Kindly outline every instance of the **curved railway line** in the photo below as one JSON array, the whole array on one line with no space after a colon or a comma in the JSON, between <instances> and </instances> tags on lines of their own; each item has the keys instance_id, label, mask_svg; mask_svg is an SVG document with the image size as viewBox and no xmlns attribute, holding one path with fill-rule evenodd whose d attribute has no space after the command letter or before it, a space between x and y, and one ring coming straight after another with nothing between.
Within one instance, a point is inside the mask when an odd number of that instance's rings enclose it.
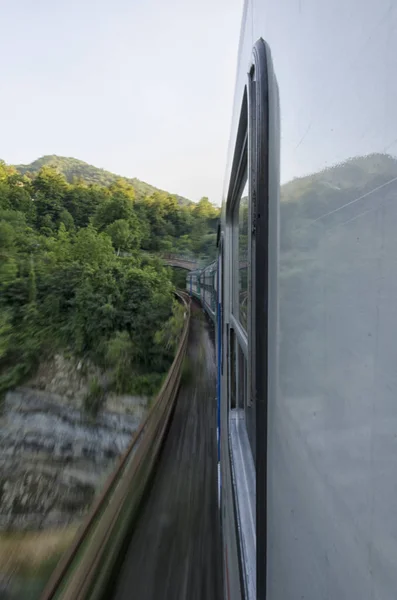
<instances>
[{"instance_id":1,"label":"curved railway line","mask_svg":"<svg viewBox=\"0 0 397 600\"><path fill-rule=\"evenodd\" d=\"M217 492L217 455L215 425L216 421L216 377L215 352L207 320L201 318L202 312L193 300L191 322L187 350L189 375L183 377L168 432L158 463L154 477L132 536L123 553L125 557L122 567L115 583L112 600L128 600L135 598L142 600L218 600L222 599L222 561Z\"/></svg>"},{"instance_id":2,"label":"curved railway line","mask_svg":"<svg viewBox=\"0 0 397 600\"><path fill-rule=\"evenodd\" d=\"M160 391L148 415L136 433L129 447L120 460L119 465L109 479L72 544L57 566L50 579L42 596L42 600L60 599L65 600L97 600L109 597L115 587L115 577L126 543L126 539L130 539L138 523L144 500L153 480L160 453L165 441L177 398L183 366L188 344L190 324L190 298L185 292L176 292L177 298L185 305L185 321L178 348L172 365Z\"/></svg>"}]
</instances>

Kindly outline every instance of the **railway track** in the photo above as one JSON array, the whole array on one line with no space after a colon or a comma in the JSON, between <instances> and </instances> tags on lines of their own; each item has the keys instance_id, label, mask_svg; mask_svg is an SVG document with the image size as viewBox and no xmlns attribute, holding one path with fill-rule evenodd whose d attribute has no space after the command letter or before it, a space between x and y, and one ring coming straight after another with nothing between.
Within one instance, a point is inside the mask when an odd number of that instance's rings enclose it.
<instances>
[{"instance_id":1,"label":"railway track","mask_svg":"<svg viewBox=\"0 0 397 600\"><path fill-rule=\"evenodd\" d=\"M217 446L215 426L216 420L216 374L215 351L207 319L203 318L202 309L193 301L187 353L188 376L184 373L168 432L156 468L156 472L142 507L138 522L123 551L123 562L115 580L110 600L219 600L223 598L220 520L217 499Z\"/></svg>"},{"instance_id":2,"label":"railway track","mask_svg":"<svg viewBox=\"0 0 397 600\"><path fill-rule=\"evenodd\" d=\"M148 415L136 433L129 447L122 457L117 468L109 479L72 544L55 569L42 595L42 600L101 600L108 597L113 583L113 575L125 542L126 534L132 530L141 509L142 501L151 479L164 441L180 383L181 372L188 341L190 318L190 298L185 292L176 292L177 297L185 306L185 321L178 348L172 365L161 389Z\"/></svg>"}]
</instances>

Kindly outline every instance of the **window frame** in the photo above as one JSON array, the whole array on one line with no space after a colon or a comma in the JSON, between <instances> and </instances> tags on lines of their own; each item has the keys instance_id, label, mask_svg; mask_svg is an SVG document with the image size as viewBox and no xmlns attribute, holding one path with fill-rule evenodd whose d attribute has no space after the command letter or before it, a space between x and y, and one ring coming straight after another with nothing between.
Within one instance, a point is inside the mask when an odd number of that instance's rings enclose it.
<instances>
[{"instance_id":1,"label":"window frame","mask_svg":"<svg viewBox=\"0 0 397 600\"><path fill-rule=\"evenodd\" d=\"M252 254L251 258L252 280L252 301L250 349L251 365L250 392L252 396L255 415L256 517L256 589L257 597L266 598L267 590L267 460L268 438L268 399L269 377L268 369L269 327L269 206L269 154L270 88L274 81L270 49L261 37L254 46L249 73L248 96L250 139L249 158L251 189L251 231L252 239L250 247Z\"/></svg>"},{"instance_id":2,"label":"window frame","mask_svg":"<svg viewBox=\"0 0 397 600\"><path fill-rule=\"evenodd\" d=\"M248 401L244 411L244 432L248 433L251 449L255 462L255 482L256 578L254 583L245 576L244 580L247 598L256 597L266 598L267 574L267 457L268 435L268 396L269 376L268 372L269 322L268 308L269 301L269 151L270 93L278 98L278 90L272 66L270 49L261 37L254 46L247 76L247 82L243 96L226 206L226 221L228 257L229 295L227 334L227 343L235 342L234 347L246 348L248 360L247 382L248 388L247 397ZM241 185L246 172L248 180L249 215L248 272L248 295L247 334L246 339L234 309L236 305L236 261L234 237L236 221L235 208L239 203L243 189ZM231 361L233 357L230 351L228 358L228 389L231 389ZM278 99L272 108L272 117L278 118ZM238 375L234 383L238 386ZM233 464L232 453L229 458Z\"/></svg>"}]
</instances>

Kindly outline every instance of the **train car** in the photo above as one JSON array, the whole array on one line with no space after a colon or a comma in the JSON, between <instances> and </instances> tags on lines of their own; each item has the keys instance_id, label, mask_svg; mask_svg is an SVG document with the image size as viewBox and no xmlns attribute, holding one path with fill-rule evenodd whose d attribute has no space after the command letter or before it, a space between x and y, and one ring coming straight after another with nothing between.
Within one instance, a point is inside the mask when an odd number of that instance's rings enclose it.
<instances>
[{"instance_id":1,"label":"train car","mask_svg":"<svg viewBox=\"0 0 397 600\"><path fill-rule=\"evenodd\" d=\"M186 289L190 296L194 297L201 300L201 287L200 280L201 268L193 271L189 271L186 278Z\"/></svg>"},{"instance_id":2,"label":"train car","mask_svg":"<svg viewBox=\"0 0 397 600\"><path fill-rule=\"evenodd\" d=\"M391 600L397 597L397 512L397 389L396 366L397 312L397 226L397 125L395 61L397 54L397 6L388 0L285 0L246 0L243 11L233 113L223 198L218 267L218 331L220 426L221 502L225 597L229 599L306 600Z\"/></svg>"},{"instance_id":3,"label":"train car","mask_svg":"<svg viewBox=\"0 0 397 600\"><path fill-rule=\"evenodd\" d=\"M217 290L216 271L217 264L216 261L205 267L202 271L201 298L203 307L209 315L213 321L215 320L216 310L216 294Z\"/></svg>"},{"instance_id":4,"label":"train car","mask_svg":"<svg viewBox=\"0 0 397 600\"><path fill-rule=\"evenodd\" d=\"M215 261L202 269L189 272L186 278L186 289L191 296L197 298L201 303L203 308L214 322L216 318L217 283L216 271L217 267L217 262Z\"/></svg>"}]
</instances>

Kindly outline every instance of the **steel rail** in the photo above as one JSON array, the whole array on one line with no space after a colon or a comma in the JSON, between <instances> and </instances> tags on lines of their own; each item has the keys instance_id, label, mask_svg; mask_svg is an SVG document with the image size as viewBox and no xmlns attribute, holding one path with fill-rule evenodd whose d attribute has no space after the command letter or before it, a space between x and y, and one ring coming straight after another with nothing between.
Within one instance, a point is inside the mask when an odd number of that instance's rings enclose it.
<instances>
[{"instance_id":1,"label":"steel rail","mask_svg":"<svg viewBox=\"0 0 397 600\"><path fill-rule=\"evenodd\" d=\"M182 367L187 345L190 319L190 297L184 292L176 292L177 297L186 307L185 320L181 337L173 363L149 413L138 429L128 448L121 458L118 466L108 480L71 545L62 557L52 574L42 595L42 600L99 600L108 597L116 564L119 560L126 537L132 531L134 522L138 517L144 494L153 475L154 470L167 430L179 387Z\"/></svg>"}]
</instances>

